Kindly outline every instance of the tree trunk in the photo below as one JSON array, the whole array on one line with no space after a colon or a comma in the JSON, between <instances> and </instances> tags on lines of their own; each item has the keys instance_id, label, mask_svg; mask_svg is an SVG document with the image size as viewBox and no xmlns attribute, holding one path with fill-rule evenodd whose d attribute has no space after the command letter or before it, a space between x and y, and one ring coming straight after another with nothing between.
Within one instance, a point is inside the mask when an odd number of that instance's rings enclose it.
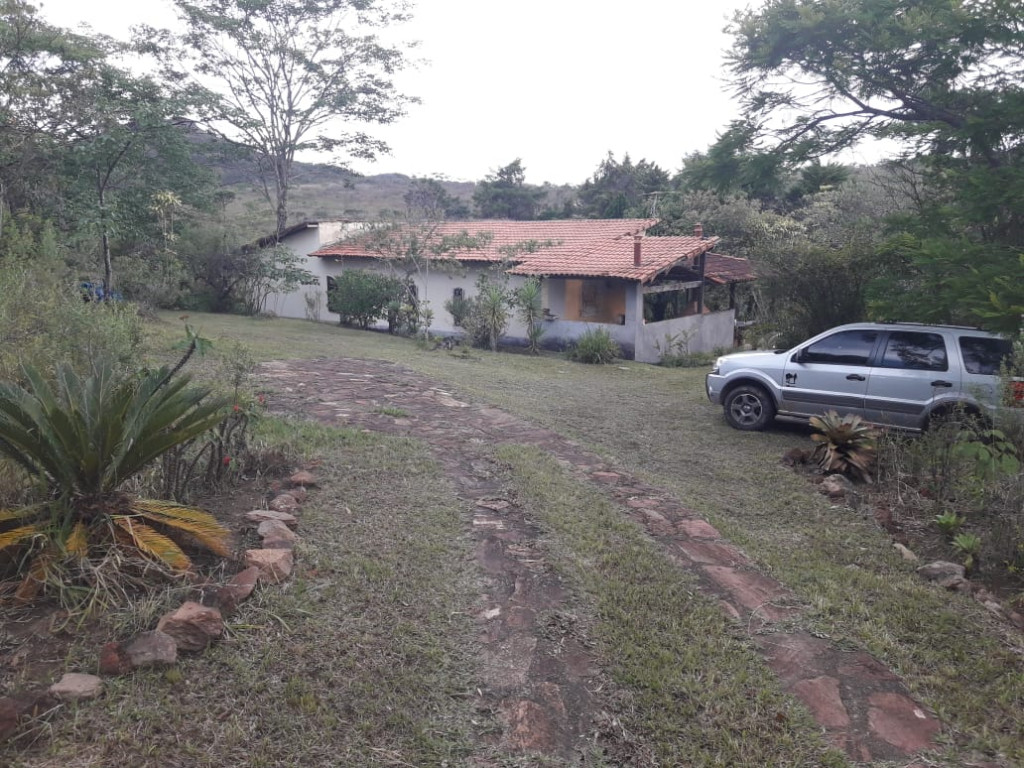
<instances>
[{"instance_id":1,"label":"tree trunk","mask_svg":"<svg viewBox=\"0 0 1024 768\"><path fill-rule=\"evenodd\" d=\"M275 172L276 204L276 224L277 228L276 233L278 239L287 227L288 209L288 168L285 162L279 160L275 160L274 168Z\"/></svg>"},{"instance_id":2,"label":"tree trunk","mask_svg":"<svg viewBox=\"0 0 1024 768\"><path fill-rule=\"evenodd\" d=\"M109 237L107 226L107 219L105 205L105 194L101 184L99 191L100 218L101 236L101 245L104 269L104 288L103 301L109 301L112 288L112 267Z\"/></svg>"}]
</instances>

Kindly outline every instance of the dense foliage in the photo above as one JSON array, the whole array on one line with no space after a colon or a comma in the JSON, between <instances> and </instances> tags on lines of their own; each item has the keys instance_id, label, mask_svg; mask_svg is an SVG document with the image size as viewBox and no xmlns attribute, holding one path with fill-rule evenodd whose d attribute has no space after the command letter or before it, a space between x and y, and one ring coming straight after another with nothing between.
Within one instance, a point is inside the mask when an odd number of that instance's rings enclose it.
<instances>
[{"instance_id":1,"label":"dense foliage","mask_svg":"<svg viewBox=\"0 0 1024 768\"><path fill-rule=\"evenodd\" d=\"M167 451L204 433L222 420L225 401L209 398L209 390L191 387L187 377L172 378L173 371L164 368L137 376L124 373L108 359L97 360L87 375L78 375L70 365L58 366L55 387L37 370L25 368L26 387L0 383L0 454L16 463L44 489L37 502L0 512L0 550L21 550L24 576L18 595L30 599L52 580L61 585L72 577L59 571L66 566L85 569L91 558L105 559L112 550L126 549L175 571L187 570L192 563L175 536L181 533L223 556L229 555L229 532L203 511L167 502L135 498L120 491L124 485Z\"/></svg>"},{"instance_id":2,"label":"dense foliage","mask_svg":"<svg viewBox=\"0 0 1024 768\"><path fill-rule=\"evenodd\" d=\"M746 115L708 153L745 161L747 169L757 165L793 166L833 154L871 137L895 140L903 151L897 167L905 180L904 197L911 202L909 214L890 221L893 236L879 300L881 312L899 308L902 318L967 322L1013 333L1020 327L1022 307L1024 216L1024 37L1020 35L1024 9L1010 0L975 3L962 0L772 0L764 6L738 13L731 27L735 40L730 62Z\"/></svg>"},{"instance_id":3,"label":"dense foliage","mask_svg":"<svg viewBox=\"0 0 1024 768\"><path fill-rule=\"evenodd\" d=\"M391 304L404 301L407 293L407 284L396 277L376 272L354 269L347 270L333 280L333 286L328 292L328 310L339 314L341 324L366 328L373 323L385 317Z\"/></svg>"}]
</instances>

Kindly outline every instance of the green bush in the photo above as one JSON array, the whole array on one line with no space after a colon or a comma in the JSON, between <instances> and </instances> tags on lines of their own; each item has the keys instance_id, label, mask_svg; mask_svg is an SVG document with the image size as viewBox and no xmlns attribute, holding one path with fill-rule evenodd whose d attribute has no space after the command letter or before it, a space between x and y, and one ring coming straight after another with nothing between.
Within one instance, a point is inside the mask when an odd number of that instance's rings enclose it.
<instances>
[{"instance_id":1,"label":"green bush","mask_svg":"<svg viewBox=\"0 0 1024 768\"><path fill-rule=\"evenodd\" d=\"M20 380L22 363L38 369L48 377L53 375L57 361L67 364L77 372L87 371L93 359L108 358L125 367L138 359L142 344L142 329L136 305L129 303L100 303L83 301L75 281L62 277L59 268L45 263L38 265L14 264L4 261L0 263L0 380Z\"/></svg>"},{"instance_id":2,"label":"green bush","mask_svg":"<svg viewBox=\"0 0 1024 768\"><path fill-rule=\"evenodd\" d=\"M386 316L390 305L394 302L401 304L406 297L407 291L403 282L397 278L374 272L353 269L344 272L334 280L334 288L328 292L328 310L339 314L341 324L356 325L361 328L366 328L372 323Z\"/></svg>"},{"instance_id":3,"label":"green bush","mask_svg":"<svg viewBox=\"0 0 1024 768\"><path fill-rule=\"evenodd\" d=\"M472 302L462 296L456 296L444 302L444 309L451 315L454 327L463 327L466 319L470 314L472 310Z\"/></svg>"},{"instance_id":4,"label":"green bush","mask_svg":"<svg viewBox=\"0 0 1024 768\"><path fill-rule=\"evenodd\" d=\"M608 364L621 354L620 347L607 330L602 328L588 330L570 346L566 353L568 358L578 362L590 364Z\"/></svg>"}]
</instances>

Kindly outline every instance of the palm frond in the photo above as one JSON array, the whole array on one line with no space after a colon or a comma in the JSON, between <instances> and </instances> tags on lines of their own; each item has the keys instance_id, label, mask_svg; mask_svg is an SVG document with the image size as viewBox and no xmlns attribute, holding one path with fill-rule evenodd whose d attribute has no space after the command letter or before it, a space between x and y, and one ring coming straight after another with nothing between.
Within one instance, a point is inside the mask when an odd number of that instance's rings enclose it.
<instances>
[{"instance_id":1,"label":"palm frond","mask_svg":"<svg viewBox=\"0 0 1024 768\"><path fill-rule=\"evenodd\" d=\"M68 537L64 543L64 549L67 554L74 557L83 558L88 554L89 545L88 538L88 527L82 522L76 522Z\"/></svg>"},{"instance_id":2,"label":"palm frond","mask_svg":"<svg viewBox=\"0 0 1024 768\"><path fill-rule=\"evenodd\" d=\"M186 571L191 565L191 560L174 541L132 516L128 515L113 515L110 520L129 536L134 546L143 553L167 565L175 570Z\"/></svg>"},{"instance_id":3,"label":"palm frond","mask_svg":"<svg viewBox=\"0 0 1024 768\"><path fill-rule=\"evenodd\" d=\"M0 509L0 522L5 522L15 520L22 520L38 514L46 508L46 504L34 504L14 509L7 510L5 509Z\"/></svg>"},{"instance_id":4,"label":"palm frond","mask_svg":"<svg viewBox=\"0 0 1024 768\"><path fill-rule=\"evenodd\" d=\"M46 535L46 528L39 524L33 524L22 526L0 533L0 549L3 549L21 544L37 536Z\"/></svg>"},{"instance_id":5,"label":"palm frond","mask_svg":"<svg viewBox=\"0 0 1024 768\"><path fill-rule=\"evenodd\" d=\"M26 575L15 592L15 596L19 601L26 602L35 598L44 586L55 558L55 553L51 545L45 549L33 559Z\"/></svg>"},{"instance_id":6,"label":"palm frond","mask_svg":"<svg viewBox=\"0 0 1024 768\"><path fill-rule=\"evenodd\" d=\"M164 501L145 499L133 499L130 505L130 509L151 521L191 534L201 544L216 554L227 557L231 555L232 537L231 532L222 525L210 514L199 509Z\"/></svg>"}]
</instances>

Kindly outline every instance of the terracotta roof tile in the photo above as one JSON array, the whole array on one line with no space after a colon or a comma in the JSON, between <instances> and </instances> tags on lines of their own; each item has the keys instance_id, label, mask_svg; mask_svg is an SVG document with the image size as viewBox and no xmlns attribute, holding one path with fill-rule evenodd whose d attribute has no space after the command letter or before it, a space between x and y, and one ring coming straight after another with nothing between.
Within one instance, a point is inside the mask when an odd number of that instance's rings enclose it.
<instances>
[{"instance_id":1,"label":"terracotta roof tile","mask_svg":"<svg viewBox=\"0 0 1024 768\"><path fill-rule=\"evenodd\" d=\"M622 241L632 254L632 237L657 223L657 219L575 220L530 221L486 220L444 222L430 227L430 237L436 238L456 236L463 232L473 236L488 232L492 240L484 247L477 250L457 252L453 257L468 261L501 261L504 255L502 250L528 241L551 242L551 246L542 248L538 253L560 254L568 258L587 252L607 243ZM310 255L323 257L336 256L369 257L380 258L382 254L373 249L375 235L369 234L355 236L315 251ZM416 230L411 227L399 227L398 232Z\"/></svg>"},{"instance_id":2,"label":"terracotta roof tile","mask_svg":"<svg viewBox=\"0 0 1024 768\"><path fill-rule=\"evenodd\" d=\"M690 260L711 249L718 242L718 238L678 237L643 237L641 241L641 265L634 265L634 238L621 238L617 240L600 242L587 249L566 253L543 249L527 256L522 263L510 271L514 274L592 277L610 277L647 282L682 260Z\"/></svg>"},{"instance_id":3,"label":"terracotta roof tile","mask_svg":"<svg viewBox=\"0 0 1024 768\"><path fill-rule=\"evenodd\" d=\"M706 258L705 277L708 281L719 284L725 284L752 281L758 279L750 263L747 259L714 253L708 253Z\"/></svg>"},{"instance_id":4,"label":"terracotta roof tile","mask_svg":"<svg viewBox=\"0 0 1024 768\"><path fill-rule=\"evenodd\" d=\"M656 223L657 219L575 220L535 221L482 220L444 222L431 227L429 237L437 239L466 233L473 236L487 232L492 239L481 249L460 251L452 256L464 261L500 261L509 247L526 242L546 243L533 252L515 255L516 266L509 270L512 274L578 277L608 277L647 282L677 264L692 265L693 258L711 250L718 242L718 238L680 237L641 237L641 265L634 265L634 235L641 234ZM705 275L710 281L720 283L740 282L756 279L745 259L708 253ZM310 255L323 257L340 256L381 258L383 254L373 246L379 235L365 233L322 248ZM417 232L417 227L398 227L398 233Z\"/></svg>"}]
</instances>

